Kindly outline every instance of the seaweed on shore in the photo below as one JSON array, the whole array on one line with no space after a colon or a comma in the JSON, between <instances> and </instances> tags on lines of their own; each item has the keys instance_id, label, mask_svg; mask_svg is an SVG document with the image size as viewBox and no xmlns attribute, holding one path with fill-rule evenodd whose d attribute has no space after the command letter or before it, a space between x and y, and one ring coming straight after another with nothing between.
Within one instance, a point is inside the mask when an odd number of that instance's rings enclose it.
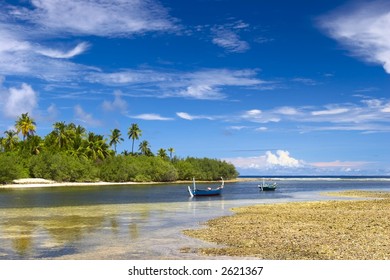
<instances>
[{"instance_id":1,"label":"seaweed on shore","mask_svg":"<svg viewBox=\"0 0 390 280\"><path fill-rule=\"evenodd\" d=\"M289 260L294 259L301 260L305 259L322 260L386 260L390 259L390 193L382 192L354 192L338 193L343 196L366 197L372 198L365 200L306 202L258 205L233 209L235 215L214 219L207 222L205 228L183 231L189 236L222 245L217 248L199 248L199 252L209 255L252 256L265 259Z\"/></svg>"}]
</instances>

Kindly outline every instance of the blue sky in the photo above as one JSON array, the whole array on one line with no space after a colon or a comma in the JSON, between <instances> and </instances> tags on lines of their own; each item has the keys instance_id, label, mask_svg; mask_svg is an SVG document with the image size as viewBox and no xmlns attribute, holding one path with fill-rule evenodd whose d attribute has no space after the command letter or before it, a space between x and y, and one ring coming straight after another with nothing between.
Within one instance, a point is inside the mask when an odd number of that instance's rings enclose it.
<instances>
[{"instance_id":1,"label":"blue sky","mask_svg":"<svg viewBox=\"0 0 390 280\"><path fill-rule=\"evenodd\" d=\"M37 133L43 136L50 132L55 121L65 121L83 125L90 131L108 136L113 128L119 128L126 140L117 148L131 150L131 142L127 137L128 127L136 122L143 132L140 140L148 140L155 153L158 149L173 147L179 157L191 156L224 159L234 164L242 175L390 175L389 143L390 123L390 1L289 1L195 0L191 1L119 0L27 0L13 1L7 0L0 2L0 131L10 130L20 113L29 112L37 122Z\"/></svg>"}]
</instances>

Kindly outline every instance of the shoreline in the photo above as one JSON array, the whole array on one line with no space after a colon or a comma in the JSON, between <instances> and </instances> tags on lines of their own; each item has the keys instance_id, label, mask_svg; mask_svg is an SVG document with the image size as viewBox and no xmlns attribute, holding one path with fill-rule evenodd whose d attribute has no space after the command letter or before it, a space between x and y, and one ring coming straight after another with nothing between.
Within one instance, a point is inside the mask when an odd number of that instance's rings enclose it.
<instances>
[{"instance_id":1,"label":"shoreline","mask_svg":"<svg viewBox=\"0 0 390 280\"><path fill-rule=\"evenodd\" d=\"M92 182L58 182L50 180L39 178L26 178L14 180L12 184L0 184L0 189L11 189L34 188L39 188L62 187L90 186L105 186L132 185L150 185L173 184L192 184L192 180L185 181L163 182L132 182L134 181L126 182L106 182L102 181ZM257 178L234 178L236 179L225 180L225 183L245 182L258 181L260 180ZM198 183L217 183L220 181L195 181Z\"/></svg>"}]
</instances>

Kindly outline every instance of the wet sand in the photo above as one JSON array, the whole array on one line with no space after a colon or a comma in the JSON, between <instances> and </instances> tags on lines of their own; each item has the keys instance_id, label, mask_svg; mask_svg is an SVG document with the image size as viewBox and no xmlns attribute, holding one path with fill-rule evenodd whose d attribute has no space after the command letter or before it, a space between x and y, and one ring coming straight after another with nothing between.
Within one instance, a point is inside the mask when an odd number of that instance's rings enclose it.
<instances>
[{"instance_id":1,"label":"wet sand","mask_svg":"<svg viewBox=\"0 0 390 280\"><path fill-rule=\"evenodd\" d=\"M390 260L390 192L349 191L330 194L342 198L350 197L359 198L364 198L364 200L342 201L338 200L268 204L237 208L233 209L235 215L217 218L207 222L205 228L183 231L189 236L217 244L220 247L198 248L199 252L206 255L250 256L265 259L288 260Z\"/></svg>"}]
</instances>

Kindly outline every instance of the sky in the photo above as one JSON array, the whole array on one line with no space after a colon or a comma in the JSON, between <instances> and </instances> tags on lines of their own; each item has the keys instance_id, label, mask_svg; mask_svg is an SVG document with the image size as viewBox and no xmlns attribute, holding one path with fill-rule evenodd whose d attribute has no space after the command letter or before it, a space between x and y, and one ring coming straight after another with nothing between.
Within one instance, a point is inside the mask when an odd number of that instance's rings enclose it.
<instances>
[{"instance_id":1,"label":"sky","mask_svg":"<svg viewBox=\"0 0 390 280\"><path fill-rule=\"evenodd\" d=\"M222 159L234 164L241 175L390 175L390 1L327 1L197 0L188 1L174 0L1 0L0 6L0 132L12 129L17 117L27 112L35 119L38 135L47 136L56 121L73 122L108 138L112 129L120 129L125 140L118 147L118 151L132 150L127 129L136 122L142 131L139 141L148 140L154 153L161 148L174 148L176 156L183 158L189 156Z\"/></svg>"}]
</instances>

